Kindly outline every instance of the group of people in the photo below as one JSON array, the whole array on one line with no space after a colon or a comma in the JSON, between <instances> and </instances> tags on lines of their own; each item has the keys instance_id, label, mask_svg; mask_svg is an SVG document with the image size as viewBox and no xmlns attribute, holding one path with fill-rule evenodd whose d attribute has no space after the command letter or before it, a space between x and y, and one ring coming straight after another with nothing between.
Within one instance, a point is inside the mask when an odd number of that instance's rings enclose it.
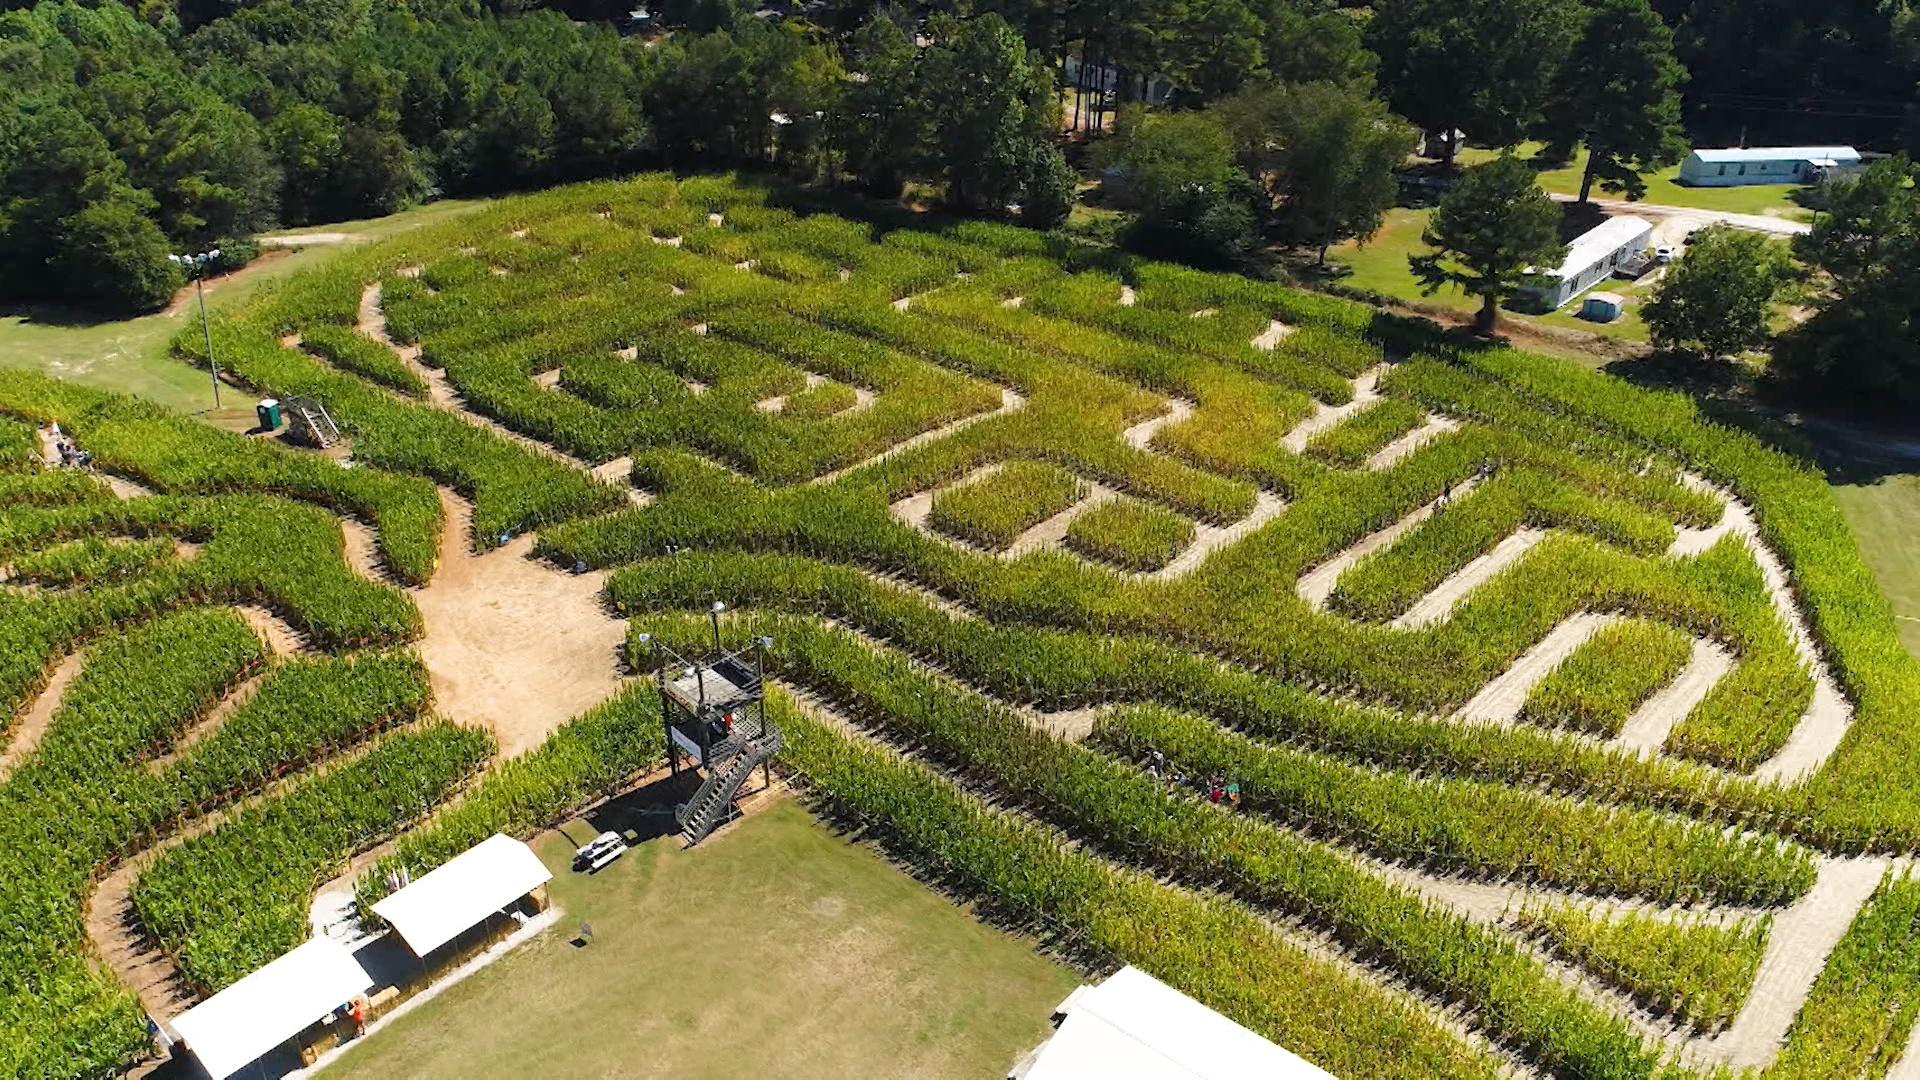
<instances>
[{"instance_id":1,"label":"group of people","mask_svg":"<svg viewBox=\"0 0 1920 1080\"><path fill-rule=\"evenodd\" d=\"M1154 749L1146 766L1147 773L1163 786L1169 796L1183 788L1189 788L1212 803L1238 809L1241 802L1241 790L1237 780L1221 774L1208 778L1190 777L1177 768L1171 768L1164 753Z\"/></svg>"},{"instance_id":2,"label":"group of people","mask_svg":"<svg viewBox=\"0 0 1920 1080\"><path fill-rule=\"evenodd\" d=\"M85 468L91 465L93 457L90 452L78 448L70 439L66 437L59 424L55 422L51 429L53 439L59 458L59 466L74 468Z\"/></svg>"}]
</instances>

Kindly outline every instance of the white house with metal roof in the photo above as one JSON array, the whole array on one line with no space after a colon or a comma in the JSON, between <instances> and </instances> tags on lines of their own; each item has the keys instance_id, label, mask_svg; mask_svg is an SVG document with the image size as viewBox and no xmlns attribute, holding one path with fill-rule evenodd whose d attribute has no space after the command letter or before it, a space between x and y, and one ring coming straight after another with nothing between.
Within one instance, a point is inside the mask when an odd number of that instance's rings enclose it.
<instances>
[{"instance_id":1,"label":"white house with metal roof","mask_svg":"<svg viewBox=\"0 0 1920 1080\"><path fill-rule=\"evenodd\" d=\"M1619 265L1642 253L1650 246L1654 230L1650 221L1631 215L1619 215L1609 219L1573 240L1560 266L1550 271L1536 271L1539 282L1522 290L1542 310L1556 309L1610 276Z\"/></svg>"},{"instance_id":2,"label":"white house with metal roof","mask_svg":"<svg viewBox=\"0 0 1920 1080\"><path fill-rule=\"evenodd\" d=\"M1692 150L1679 169L1679 182L1691 186L1736 186L1770 184L1805 184L1818 182L1860 167L1861 155L1851 146L1798 146L1794 147L1706 148Z\"/></svg>"}]
</instances>

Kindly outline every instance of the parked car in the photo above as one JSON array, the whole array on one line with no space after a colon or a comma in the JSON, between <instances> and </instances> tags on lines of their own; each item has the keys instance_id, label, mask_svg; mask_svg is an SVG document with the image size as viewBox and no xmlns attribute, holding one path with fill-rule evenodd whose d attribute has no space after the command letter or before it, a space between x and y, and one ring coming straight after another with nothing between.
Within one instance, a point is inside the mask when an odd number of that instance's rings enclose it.
<instances>
[{"instance_id":1,"label":"parked car","mask_svg":"<svg viewBox=\"0 0 1920 1080\"><path fill-rule=\"evenodd\" d=\"M617 832L607 831L600 834L591 841L577 849L573 862L573 869L578 872L596 872L616 860L628 850L628 845Z\"/></svg>"},{"instance_id":2,"label":"parked car","mask_svg":"<svg viewBox=\"0 0 1920 1080\"><path fill-rule=\"evenodd\" d=\"M1674 246L1665 245L1654 248L1654 262L1660 265L1669 265L1678 257L1678 251Z\"/></svg>"}]
</instances>

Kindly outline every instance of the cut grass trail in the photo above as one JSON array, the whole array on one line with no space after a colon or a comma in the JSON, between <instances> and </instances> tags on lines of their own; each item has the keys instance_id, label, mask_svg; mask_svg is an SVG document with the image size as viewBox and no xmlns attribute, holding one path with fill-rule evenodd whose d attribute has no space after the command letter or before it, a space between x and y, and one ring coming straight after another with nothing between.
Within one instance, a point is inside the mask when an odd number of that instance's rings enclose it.
<instances>
[{"instance_id":1,"label":"cut grass trail","mask_svg":"<svg viewBox=\"0 0 1920 1080\"><path fill-rule=\"evenodd\" d=\"M1050 1012L1080 980L1078 973L1039 955L1021 938L987 927L864 847L851 845L785 798L690 851L673 836L644 842L597 876L574 875L567 865L573 845L594 831L582 821L538 839L534 848L554 871L552 896L564 913L559 925L376 1034L326 1071L329 1077L615 1076L734 1077L856 1076L971 1077L999 1075L1048 1034ZM594 941L583 949L570 944L582 919L594 926Z\"/></svg>"},{"instance_id":2,"label":"cut grass trail","mask_svg":"<svg viewBox=\"0 0 1920 1080\"><path fill-rule=\"evenodd\" d=\"M93 387L135 394L179 412L201 415L211 409L211 385L203 372L168 355L169 340L199 315L197 305L190 303L174 314L154 314L126 320L92 321L80 313L41 308L0 314L0 367L31 369ZM445 200L380 218L286 230L291 233L336 232L349 236L346 244L314 245L289 251L269 250L263 259L231 279L213 279L206 290L210 312L245 301L263 284L313 265L347 246L380 240L484 205L478 200ZM229 428L251 426L252 397L231 388L223 391L221 412L204 417Z\"/></svg>"}]
</instances>

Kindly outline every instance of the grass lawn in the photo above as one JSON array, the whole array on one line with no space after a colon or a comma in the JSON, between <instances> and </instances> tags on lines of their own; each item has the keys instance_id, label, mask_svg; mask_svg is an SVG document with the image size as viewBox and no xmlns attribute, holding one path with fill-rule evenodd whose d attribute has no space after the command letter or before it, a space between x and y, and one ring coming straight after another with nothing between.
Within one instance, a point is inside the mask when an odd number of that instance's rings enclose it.
<instances>
[{"instance_id":1,"label":"grass lawn","mask_svg":"<svg viewBox=\"0 0 1920 1080\"><path fill-rule=\"evenodd\" d=\"M1799 187L1787 185L1759 185L1726 188L1694 187L1680 184L1677 180L1679 168L1676 164L1646 178L1647 190L1642 201L1650 204L1676 206L1735 213L1777 216L1803 221L1811 220L1812 212L1793 202L1791 196ZM1582 148L1568 166L1540 171L1539 181L1547 191L1558 194L1577 195L1587 152ZM1500 151L1468 147L1461 150L1457 160L1464 165L1478 164L1498 156ZM1542 144L1529 141L1514 148L1515 153L1523 157L1532 157ZM1619 199L1623 195L1603 191L1595 184L1594 198Z\"/></svg>"},{"instance_id":2,"label":"grass lawn","mask_svg":"<svg viewBox=\"0 0 1920 1080\"><path fill-rule=\"evenodd\" d=\"M1873 484L1833 486L1834 495L1860 545L1864 558L1895 611L1902 639L1913 654L1920 657L1920 542L1920 474L1889 475Z\"/></svg>"},{"instance_id":3,"label":"grass lawn","mask_svg":"<svg viewBox=\"0 0 1920 1080\"><path fill-rule=\"evenodd\" d=\"M1340 284L1414 303L1436 305L1467 313L1478 311L1479 301L1450 286L1426 297L1408 265L1408 256L1426 251L1420 237L1432 212L1428 209L1395 208L1389 211L1381 230L1364 246L1347 241L1331 250L1330 260L1352 268L1352 274L1338 280ZM1638 284L1611 280L1596 288L1622 294L1630 299L1623 317L1611 323L1595 323L1576 317L1580 305L1577 300L1550 314L1535 317L1503 309L1501 319L1533 322L1635 341L1647 341L1647 330L1638 313L1639 302L1651 289L1650 280Z\"/></svg>"},{"instance_id":4,"label":"grass lawn","mask_svg":"<svg viewBox=\"0 0 1920 1080\"><path fill-rule=\"evenodd\" d=\"M593 833L584 822L540 838L534 846L555 873L552 895L564 912L560 925L376 1034L328 1070L328 1076L365 1078L568 1077L996 1077L1048 1034L1051 1009L1081 980L1077 973L1036 953L1029 941L984 925L864 847L850 844L787 798L757 813L691 851L674 836L647 841L597 876L574 875L567 866L573 846ZM570 943L582 918L592 924L596 938L582 949Z\"/></svg>"},{"instance_id":5,"label":"grass lawn","mask_svg":"<svg viewBox=\"0 0 1920 1080\"><path fill-rule=\"evenodd\" d=\"M190 303L175 315L158 314L100 323L76 313L40 309L0 314L0 367L29 368L88 385L136 394L181 412L198 413L211 409L212 390L206 375L168 356L167 347L174 335L198 320L198 308ZM210 311L242 302L262 284L321 261L341 245L316 245L270 254L232 279L216 279L208 284L207 299ZM348 234L351 243L371 242L463 212L482 203L474 200L445 200L381 218L302 228L288 232L338 232ZM210 418L229 426L242 425L251 418L251 399L236 391L223 394L223 412Z\"/></svg>"}]
</instances>

